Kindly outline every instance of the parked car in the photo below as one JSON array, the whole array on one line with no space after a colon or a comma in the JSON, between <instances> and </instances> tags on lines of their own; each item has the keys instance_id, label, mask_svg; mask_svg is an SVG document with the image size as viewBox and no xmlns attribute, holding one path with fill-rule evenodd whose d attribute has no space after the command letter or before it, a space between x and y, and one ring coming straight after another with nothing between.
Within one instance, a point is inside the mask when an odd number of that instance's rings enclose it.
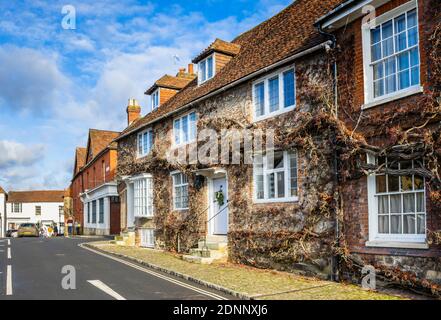
<instances>
[{"instance_id":1,"label":"parked car","mask_svg":"<svg viewBox=\"0 0 441 320\"><path fill-rule=\"evenodd\" d=\"M9 229L8 231L7 229L6 236L6 237L10 237L15 238L17 237L17 231L19 230L15 229Z\"/></svg>"},{"instance_id":2,"label":"parked car","mask_svg":"<svg viewBox=\"0 0 441 320\"><path fill-rule=\"evenodd\" d=\"M25 236L34 237L39 237L39 231L35 223L25 223L20 225L18 230L17 233L18 237L27 237Z\"/></svg>"}]
</instances>

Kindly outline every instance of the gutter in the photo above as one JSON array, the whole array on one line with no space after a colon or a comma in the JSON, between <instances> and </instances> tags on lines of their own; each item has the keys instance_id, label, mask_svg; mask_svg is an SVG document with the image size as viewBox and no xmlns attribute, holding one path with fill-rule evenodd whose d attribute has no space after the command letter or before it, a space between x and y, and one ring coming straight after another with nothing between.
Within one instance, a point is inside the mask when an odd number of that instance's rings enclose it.
<instances>
[{"instance_id":1,"label":"gutter","mask_svg":"<svg viewBox=\"0 0 441 320\"><path fill-rule=\"evenodd\" d=\"M190 107L203 101L215 95L217 95L229 89L276 68L300 58L307 55L332 45L332 41L329 40L312 47L295 54L266 67L245 76L226 85L191 102L184 105L175 110L169 112L139 127L120 136L113 140L117 142L123 138L153 124L154 123Z\"/></svg>"}]
</instances>

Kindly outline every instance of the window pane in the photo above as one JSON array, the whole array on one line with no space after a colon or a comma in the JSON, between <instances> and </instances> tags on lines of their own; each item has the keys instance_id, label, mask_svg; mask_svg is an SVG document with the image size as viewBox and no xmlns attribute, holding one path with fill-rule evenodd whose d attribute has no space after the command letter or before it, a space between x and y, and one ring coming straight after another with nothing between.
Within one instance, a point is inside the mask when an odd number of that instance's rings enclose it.
<instances>
[{"instance_id":1,"label":"window pane","mask_svg":"<svg viewBox=\"0 0 441 320\"><path fill-rule=\"evenodd\" d=\"M425 202L424 193L416 193L416 206L417 204L416 211L419 212L425 212Z\"/></svg>"},{"instance_id":2,"label":"window pane","mask_svg":"<svg viewBox=\"0 0 441 320\"><path fill-rule=\"evenodd\" d=\"M378 232L381 233L389 233L389 216L387 215L382 215L378 217Z\"/></svg>"},{"instance_id":3,"label":"window pane","mask_svg":"<svg viewBox=\"0 0 441 320\"><path fill-rule=\"evenodd\" d=\"M405 52L397 56L398 64L398 70L400 71L405 70L409 68L409 53L407 52Z\"/></svg>"},{"instance_id":4,"label":"window pane","mask_svg":"<svg viewBox=\"0 0 441 320\"><path fill-rule=\"evenodd\" d=\"M412 176L401 176L401 190L404 191L408 191L412 190Z\"/></svg>"},{"instance_id":5,"label":"window pane","mask_svg":"<svg viewBox=\"0 0 441 320\"><path fill-rule=\"evenodd\" d=\"M182 142L188 142L189 133L188 126L188 117L187 115L181 118L182 132Z\"/></svg>"},{"instance_id":6,"label":"window pane","mask_svg":"<svg viewBox=\"0 0 441 320\"><path fill-rule=\"evenodd\" d=\"M270 198L274 198L275 196L275 182L274 173L270 173L272 174L268 174L267 178L268 180L268 197Z\"/></svg>"},{"instance_id":7,"label":"window pane","mask_svg":"<svg viewBox=\"0 0 441 320\"><path fill-rule=\"evenodd\" d=\"M147 153L149 148L148 146L149 140L148 136L148 132L145 132L143 135L143 152L141 153L145 154Z\"/></svg>"},{"instance_id":8,"label":"window pane","mask_svg":"<svg viewBox=\"0 0 441 320\"><path fill-rule=\"evenodd\" d=\"M274 164L273 168L276 169L280 169L284 167L284 156L283 152L275 152L274 155Z\"/></svg>"},{"instance_id":9,"label":"window pane","mask_svg":"<svg viewBox=\"0 0 441 320\"><path fill-rule=\"evenodd\" d=\"M278 111L279 107L279 78L278 76L274 78L273 78L268 81L269 89L269 106L270 112Z\"/></svg>"},{"instance_id":10,"label":"window pane","mask_svg":"<svg viewBox=\"0 0 441 320\"><path fill-rule=\"evenodd\" d=\"M402 212L401 207L401 195L397 194L399 195L390 195L390 212L393 213L400 213Z\"/></svg>"},{"instance_id":11,"label":"window pane","mask_svg":"<svg viewBox=\"0 0 441 320\"><path fill-rule=\"evenodd\" d=\"M405 49L406 49L407 45L406 40L406 32L402 32L404 33L401 33L395 37L395 41L396 51L401 51Z\"/></svg>"},{"instance_id":12,"label":"window pane","mask_svg":"<svg viewBox=\"0 0 441 320\"><path fill-rule=\"evenodd\" d=\"M189 137L191 141L196 140L197 133L197 129L196 114L197 113L193 112L189 115L190 119L190 135Z\"/></svg>"},{"instance_id":13,"label":"window pane","mask_svg":"<svg viewBox=\"0 0 441 320\"><path fill-rule=\"evenodd\" d=\"M297 196L297 154L295 153L291 153L289 154L290 162L290 196Z\"/></svg>"},{"instance_id":14,"label":"window pane","mask_svg":"<svg viewBox=\"0 0 441 320\"><path fill-rule=\"evenodd\" d=\"M406 25L405 14L403 14L394 19L395 21L395 33L398 33L404 31L406 29Z\"/></svg>"},{"instance_id":15,"label":"window pane","mask_svg":"<svg viewBox=\"0 0 441 320\"><path fill-rule=\"evenodd\" d=\"M420 76L420 72L419 67L414 67L412 68L411 69L411 85L416 85L420 83L419 76Z\"/></svg>"},{"instance_id":16,"label":"window pane","mask_svg":"<svg viewBox=\"0 0 441 320\"><path fill-rule=\"evenodd\" d=\"M411 193L412 194L404 194L403 197L403 212L406 213L411 213L415 212L415 194Z\"/></svg>"},{"instance_id":17,"label":"window pane","mask_svg":"<svg viewBox=\"0 0 441 320\"><path fill-rule=\"evenodd\" d=\"M385 92L386 94L391 93L395 91L396 91L396 80L395 75L394 75L387 77L385 80Z\"/></svg>"},{"instance_id":18,"label":"window pane","mask_svg":"<svg viewBox=\"0 0 441 320\"><path fill-rule=\"evenodd\" d=\"M373 44L378 43L381 39L381 33L380 26L379 26L372 30L371 31L371 44Z\"/></svg>"},{"instance_id":19,"label":"window pane","mask_svg":"<svg viewBox=\"0 0 441 320\"><path fill-rule=\"evenodd\" d=\"M423 190L424 188L424 181L423 177L415 175L414 178L414 190Z\"/></svg>"},{"instance_id":20,"label":"window pane","mask_svg":"<svg viewBox=\"0 0 441 320\"><path fill-rule=\"evenodd\" d=\"M406 234L415 234L415 222L416 224L415 217L416 219L415 215L404 215L403 226L403 233Z\"/></svg>"},{"instance_id":21,"label":"window pane","mask_svg":"<svg viewBox=\"0 0 441 320\"><path fill-rule=\"evenodd\" d=\"M207 64L209 65L207 67L208 71L208 75L207 79L209 79L213 77L213 57L209 57L207 60Z\"/></svg>"},{"instance_id":22,"label":"window pane","mask_svg":"<svg viewBox=\"0 0 441 320\"><path fill-rule=\"evenodd\" d=\"M410 64L411 66L415 66L419 65L419 53L418 48L415 48L410 50Z\"/></svg>"},{"instance_id":23,"label":"window pane","mask_svg":"<svg viewBox=\"0 0 441 320\"><path fill-rule=\"evenodd\" d=\"M381 214L388 214L389 212L389 208L388 210L389 204L389 198L386 194L386 196L379 196L378 199L378 213Z\"/></svg>"},{"instance_id":24,"label":"window pane","mask_svg":"<svg viewBox=\"0 0 441 320\"><path fill-rule=\"evenodd\" d=\"M206 62L205 60L200 63L200 70L201 68L200 72L201 80L202 82L206 80Z\"/></svg>"},{"instance_id":25,"label":"window pane","mask_svg":"<svg viewBox=\"0 0 441 320\"><path fill-rule=\"evenodd\" d=\"M380 59L381 59L382 55L381 54L381 43L376 43L378 44L372 45L371 50L371 56L372 62L374 62Z\"/></svg>"},{"instance_id":26,"label":"window pane","mask_svg":"<svg viewBox=\"0 0 441 320\"><path fill-rule=\"evenodd\" d=\"M410 28L417 25L416 9L413 10L408 12L407 15L407 28Z\"/></svg>"},{"instance_id":27,"label":"window pane","mask_svg":"<svg viewBox=\"0 0 441 320\"><path fill-rule=\"evenodd\" d=\"M384 77L383 67L383 63L378 63L373 66L374 72L374 80L376 80Z\"/></svg>"},{"instance_id":28,"label":"window pane","mask_svg":"<svg viewBox=\"0 0 441 320\"><path fill-rule=\"evenodd\" d=\"M417 215L417 234L425 234L425 215Z\"/></svg>"},{"instance_id":29,"label":"window pane","mask_svg":"<svg viewBox=\"0 0 441 320\"><path fill-rule=\"evenodd\" d=\"M264 82L257 84L254 89L255 91L254 96L255 94L255 108L256 116L259 116L264 115L265 112L264 107L265 93L264 95Z\"/></svg>"},{"instance_id":30,"label":"window pane","mask_svg":"<svg viewBox=\"0 0 441 320\"><path fill-rule=\"evenodd\" d=\"M277 195L280 199L281 198L285 197L285 177L284 172L278 172L277 175Z\"/></svg>"},{"instance_id":31,"label":"window pane","mask_svg":"<svg viewBox=\"0 0 441 320\"><path fill-rule=\"evenodd\" d=\"M382 38L383 40L388 38L392 36L393 32L393 30L392 21L385 22L387 23L382 24Z\"/></svg>"},{"instance_id":32,"label":"window pane","mask_svg":"<svg viewBox=\"0 0 441 320\"><path fill-rule=\"evenodd\" d=\"M413 28L408 30L408 44L410 48L418 43L418 32L417 27L413 27Z\"/></svg>"},{"instance_id":33,"label":"window pane","mask_svg":"<svg viewBox=\"0 0 441 320\"><path fill-rule=\"evenodd\" d=\"M140 133L138 136L138 153L141 154L142 154L142 144L143 146L142 140L142 136Z\"/></svg>"},{"instance_id":34,"label":"window pane","mask_svg":"<svg viewBox=\"0 0 441 320\"><path fill-rule=\"evenodd\" d=\"M284 107L289 107L294 105L295 103L295 89L294 74L294 70L289 70L283 74L284 87Z\"/></svg>"},{"instance_id":35,"label":"window pane","mask_svg":"<svg viewBox=\"0 0 441 320\"><path fill-rule=\"evenodd\" d=\"M378 175L380 176L376 176L376 191L377 193L381 193L386 192L386 176L384 175Z\"/></svg>"},{"instance_id":36,"label":"window pane","mask_svg":"<svg viewBox=\"0 0 441 320\"><path fill-rule=\"evenodd\" d=\"M388 192L395 192L399 191L399 176L396 176L388 175Z\"/></svg>"},{"instance_id":37,"label":"window pane","mask_svg":"<svg viewBox=\"0 0 441 320\"><path fill-rule=\"evenodd\" d=\"M381 96L384 95L384 79L380 79L382 80L375 81L374 84L374 93L375 97Z\"/></svg>"},{"instance_id":38,"label":"window pane","mask_svg":"<svg viewBox=\"0 0 441 320\"><path fill-rule=\"evenodd\" d=\"M391 231L389 231L393 234L400 234L402 233L401 229L402 221L402 216L400 215L391 215Z\"/></svg>"},{"instance_id":39,"label":"window pane","mask_svg":"<svg viewBox=\"0 0 441 320\"><path fill-rule=\"evenodd\" d=\"M393 38L388 38L390 39L383 40L382 42L383 58L391 55L394 53L393 44Z\"/></svg>"}]
</instances>

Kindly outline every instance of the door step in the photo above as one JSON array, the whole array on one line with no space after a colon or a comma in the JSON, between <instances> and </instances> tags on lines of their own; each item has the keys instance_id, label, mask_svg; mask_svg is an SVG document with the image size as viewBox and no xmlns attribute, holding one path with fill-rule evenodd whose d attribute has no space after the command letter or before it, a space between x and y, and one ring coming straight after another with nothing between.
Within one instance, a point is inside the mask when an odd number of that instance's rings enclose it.
<instances>
[{"instance_id":1,"label":"door step","mask_svg":"<svg viewBox=\"0 0 441 320\"><path fill-rule=\"evenodd\" d=\"M226 242L208 241L208 236L206 241L201 239L198 243L198 248L191 248L189 254L183 256L183 260L189 262L205 264L210 264L215 261L227 261L228 255L228 243ZM211 237L210 240L214 240ZM221 239L224 240L226 237Z\"/></svg>"},{"instance_id":2,"label":"door step","mask_svg":"<svg viewBox=\"0 0 441 320\"><path fill-rule=\"evenodd\" d=\"M111 241L112 244L114 244L122 246L135 246L135 232L133 231L127 231L123 232L123 231L120 233L121 234L114 237L114 240Z\"/></svg>"}]
</instances>

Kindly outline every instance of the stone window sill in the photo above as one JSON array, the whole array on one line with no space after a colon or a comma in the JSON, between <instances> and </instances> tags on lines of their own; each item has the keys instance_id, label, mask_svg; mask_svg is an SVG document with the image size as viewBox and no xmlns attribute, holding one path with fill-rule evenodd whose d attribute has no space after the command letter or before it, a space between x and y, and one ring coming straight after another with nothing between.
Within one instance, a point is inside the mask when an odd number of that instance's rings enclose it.
<instances>
[{"instance_id":1,"label":"stone window sill","mask_svg":"<svg viewBox=\"0 0 441 320\"><path fill-rule=\"evenodd\" d=\"M423 87L421 86L415 86L408 89L395 93L391 94L391 95L379 98L367 103L362 106L362 110L368 109L376 106L379 105L383 104L409 96L424 92L423 91Z\"/></svg>"},{"instance_id":2,"label":"stone window sill","mask_svg":"<svg viewBox=\"0 0 441 320\"><path fill-rule=\"evenodd\" d=\"M429 249L429 245L427 243L419 242L397 242L385 241L381 241L375 240L377 241L368 241L365 243L366 247L374 247L391 248L395 248L414 249Z\"/></svg>"}]
</instances>

